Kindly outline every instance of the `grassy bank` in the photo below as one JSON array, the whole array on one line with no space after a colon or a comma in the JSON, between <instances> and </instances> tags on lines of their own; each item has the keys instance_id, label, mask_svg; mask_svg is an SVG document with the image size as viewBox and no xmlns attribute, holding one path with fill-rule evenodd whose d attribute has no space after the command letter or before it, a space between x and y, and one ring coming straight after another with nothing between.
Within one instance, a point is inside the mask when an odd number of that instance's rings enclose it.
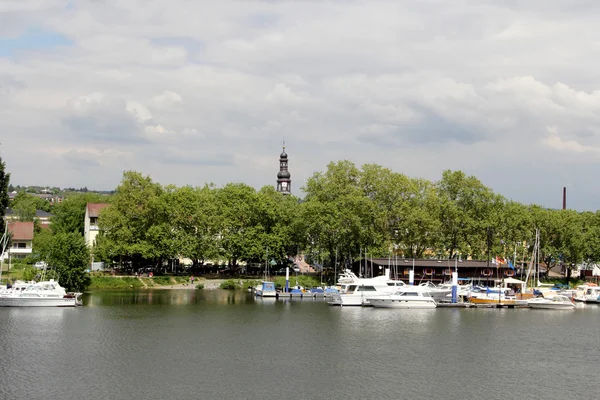
<instances>
[{"instance_id":1,"label":"grassy bank","mask_svg":"<svg viewBox=\"0 0 600 400\"><path fill-rule=\"evenodd\" d=\"M189 280L185 277L158 276L150 278L123 277L121 276L96 276L92 275L90 278L90 285L86 288L89 290L104 290L133 289L156 288L178 284L187 283Z\"/></svg>"}]
</instances>

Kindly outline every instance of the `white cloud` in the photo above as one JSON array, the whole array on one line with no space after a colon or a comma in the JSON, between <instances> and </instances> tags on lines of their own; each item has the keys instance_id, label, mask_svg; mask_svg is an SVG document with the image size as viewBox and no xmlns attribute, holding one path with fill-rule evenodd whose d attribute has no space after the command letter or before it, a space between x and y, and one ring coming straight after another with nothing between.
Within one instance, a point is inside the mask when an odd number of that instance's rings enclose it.
<instances>
[{"instance_id":1,"label":"white cloud","mask_svg":"<svg viewBox=\"0 0 600 400\"><path fill-rule=\"evenodd\" d=\"M451 8L443 0L397 2L382 0L343 2L237 2L234 8L227 2L140 2L129 0L115 2L79 1L71 8L64 1L12 0L0 4L0 36L14 41L31 26L72 40L73 46L51 47L0 55L0 112L5 130L19 134L2 139L3 155L15 184L41 184L109 189L117 185L124 169L141 170L162 183L193 184L244 181L257 187L274 183L282 139L286 139L295 192L312 172L322 169L330 160L349 159L356 163L375 162L412 176L438 180L443 169L463 169L512 199L554 206L554 186L569 186L573 208L597 208L587 182L595 177L590 165L596 161L600 147L600 81L596 69L597 4L582 2L575 8L562 1L545 1L542 9L532 2L456 1ZM87 167L73 172L73 165L88 160ZM54 156L42 152L53 148L61 143ZM36 156L34 163L23 162L29 155Z\"/></svg>"}]
</instances>

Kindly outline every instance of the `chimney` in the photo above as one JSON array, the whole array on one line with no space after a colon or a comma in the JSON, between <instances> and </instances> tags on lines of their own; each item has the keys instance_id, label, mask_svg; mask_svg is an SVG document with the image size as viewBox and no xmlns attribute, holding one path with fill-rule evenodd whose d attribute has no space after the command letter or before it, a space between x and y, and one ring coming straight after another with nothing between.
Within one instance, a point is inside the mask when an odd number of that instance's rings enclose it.
<instances>
[{"instance_id":1,"label":"chimney","mask_svg":"<svg viewBox=\"0 0 600 400\"><path fill-rule=\"evenodd\" d=\"M566 187L563 187L563 202L562 209L565 210L566 210Z\"/></svg>"}]
</instances>

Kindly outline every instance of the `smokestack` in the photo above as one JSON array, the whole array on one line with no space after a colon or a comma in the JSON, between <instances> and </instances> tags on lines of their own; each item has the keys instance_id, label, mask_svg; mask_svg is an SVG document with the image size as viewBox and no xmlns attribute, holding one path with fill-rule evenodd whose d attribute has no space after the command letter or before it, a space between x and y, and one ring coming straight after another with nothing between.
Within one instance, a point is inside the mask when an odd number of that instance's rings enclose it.
<instances>
[{"instance_id":1,"label":"smokestack","mask_svg":"<svg viewBox=\"0 0 600 400\"><path fill-rule=\"evenodd\" d=\"M565 210L566 210L566 187L563 187L563 202L562 209Z\"/></svg>"}]
</instances>

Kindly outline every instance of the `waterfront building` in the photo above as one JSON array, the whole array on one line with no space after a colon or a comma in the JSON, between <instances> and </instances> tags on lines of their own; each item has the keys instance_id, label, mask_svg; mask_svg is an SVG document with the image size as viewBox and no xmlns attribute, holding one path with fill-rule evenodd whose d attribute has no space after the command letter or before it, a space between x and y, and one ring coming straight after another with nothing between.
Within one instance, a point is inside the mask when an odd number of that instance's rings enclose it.
<instances>
[{"instance_id":1,"label":"waterfront building","mask_svg":"<svg viewBox=\"0 0 600 400\"><path fill-rule=\"evenodd\" d=\"M84 224L84 234L85 242L88 247L93 247L94 244L99 231L98 222L99 215L101 210L105 208L110 204L107 203L87 203L86 208Z\"/></svg>"},{"instance_id":2,"label":"waterfront building","mask_svg":"<svg viewBox=\"0 0 600 400\"><path fill-rule=\"evenodd\" d=\"M287 195L291 194L291 175L288 169L288 156L285 150L285 142L283 145L283 150L280 156L280 169L277 175L277 184L276 188L277 192Z\"/></svg>"}]
</instances>

